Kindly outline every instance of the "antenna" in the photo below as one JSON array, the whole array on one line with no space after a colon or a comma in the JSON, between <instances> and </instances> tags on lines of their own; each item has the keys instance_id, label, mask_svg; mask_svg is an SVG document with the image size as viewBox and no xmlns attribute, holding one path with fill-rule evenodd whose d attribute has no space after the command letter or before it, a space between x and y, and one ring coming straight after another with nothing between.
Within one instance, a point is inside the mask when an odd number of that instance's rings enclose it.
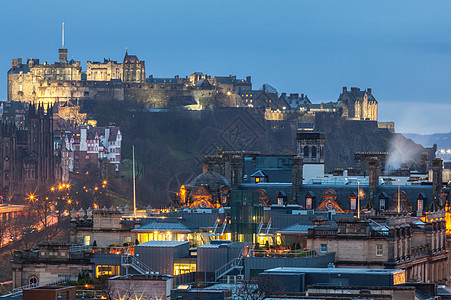
<instances>
[{"instance_id":1,"label":"antenna","mask_svg":"<svg viewBox=\"0 0 451 300\"><path fill-rule=\"evenodd\" d=\"M64 22L62 22L62 49L64 49L64 36L65 38L64 33Z\"/></svg>"}]
</instances>

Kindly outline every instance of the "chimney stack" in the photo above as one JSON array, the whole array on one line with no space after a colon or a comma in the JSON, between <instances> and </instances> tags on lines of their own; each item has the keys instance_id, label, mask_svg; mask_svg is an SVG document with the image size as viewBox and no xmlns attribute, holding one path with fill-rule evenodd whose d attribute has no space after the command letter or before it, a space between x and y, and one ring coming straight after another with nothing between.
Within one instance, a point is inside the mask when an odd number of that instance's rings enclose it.
<instances>
[{"instance_id":1,"label":"chimney stack","mask_svg":"<svg viewBox=\"0 0 451 300\"><path fill-rule=\"evenodd\" d=\"M438 200L440 189L441 191L442 183L442 176L443 162L441 158L435 158L432 162L432 174L433 192L433 196L437 198Z\"/></svg>"},{"instance_id":2,"label":"chimney stack","mask_svg":"<svg viewBox=\"0 0 451 300\"><path fill-rule=\"evenodd\" d=\"M379 184L379 160L377 157L373 157L371 158L370 158L368 163L369 171L369 189L368 202L370 203L374 203L374 200L376 196L376 191L377 187Z\"/></svg>"},{"instance_id":3,"label":"chimney stack","mask_svg":"<svg viewBox=\"0 0 451 300\"><path fill-rule=\"evenodd\" d=\"M292 160L292 192L291 199L294 204L298 204L298 192L303 180L303 161L301 157L297 156L294 156Z\"/></svg>"},{"instance_id":4,"label":"chimney stack","mask_svg":"<svg viewBox=\"0 0 451 300\"><path fill-rule=\"evenodd\" d=\"M15 68L17 65L17 59L12 59L11 64L11 68Z\"/></svg>"}]
</instances>

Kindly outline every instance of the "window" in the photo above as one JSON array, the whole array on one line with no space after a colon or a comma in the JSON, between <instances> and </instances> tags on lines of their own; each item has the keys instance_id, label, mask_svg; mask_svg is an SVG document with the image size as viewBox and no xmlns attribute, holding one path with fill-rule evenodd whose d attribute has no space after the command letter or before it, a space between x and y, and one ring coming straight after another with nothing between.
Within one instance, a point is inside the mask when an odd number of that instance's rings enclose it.
<instances>
[{"instance_id":1,"label":"window","mask_svg":"<svg viewBox=\"0 0 451 300\"><path fill-rule=\"evenodd\" d=\"M312 158L316 158L317 156L317 148L318 147L314 146L312 148Z\"/></svg>"},{"instance_id":2,"label":"window","mask_svg":"<svg viewBox=\"0 0 451 300\"><path fill-rule=\"evenodd\" d=\"M327 244L320 244L320 252L322 253L326 253L327 251Z\"/></svg>"},{"instance_id":3,"label":"window","mask_svg":"<svg viewBox=\"0 0 451 300\"><path fill-rule=\"evenodd\" d=\"M422 199L418 199L418 209L416 210L420 211L423 211L423 200Z\"/></svg>"},{"instance_id":4,"label":"window","mask_svg":"<svg viewBox=\"0 0 451 300\"><path fill-rule=\"evenodd\" d=\"M350 206L351 210L355 210L356 208L357 199L353 197L351 198L350 199Z\"/></svg>"},{"instance_id":5,"label":"window","mask_svg":"<svg viewBox=\"0 0 451 300\"><path fill-rule=\"evenodd\" d=\"M89 246L90 244L90 236L84 236L84 244L85 246Z\"/></svg>"},{"instance_id":6,"label":"window","mask_svg":"<svg viewBox=\"0 0 451 300\"><path fill-rule=\"evenodd\" d=\"M309 157L309 148L310 147L306 146L304 148L304 155L302 155L306 158Z\"/></svg>"},{"instance_id":7,"label":"window","mask_svg":"<svg viewBox=\"0 0 451 300\"><path fill-rule=\"evenodd\" d=\"M97 265L95 274L96 278L99 278L101 276L107 276L111 277L112 276L118 275L120 274L119 270L119 266L111 265Z\"/></svg>"},{"instance_id":8,"label":"window","mask_svg":"<svg viewBox=\"0 0 451 300\"><path fill-rule=\"evenodd\" d=\"M377 244L376 247L376 256L383 256L383 245L381 244Z\"/></svg>"},{"instance_id":9,"label":"window","mask_svg":"<svg viewBox=\"0 0 451 300\"><path fill-rule=\"evenodd\" d=\"M306 198L306 209L312 209L312 198Z\"/></svg>"},{"instance_id":10,"label":"window","mask_svg":"<svg viewBox=\"0 0 451 300\"><path fill-rule=\"evenodd\" d=\"M384 198L380 198L379 201L380 209L381 211L385 210L385 200Z\"/></svg>"},{"instance_id":11,"label":"window","mask_svg":"<svg viewBox=\"0 0 451 300\"><path fill-rule=\"evenodd\" d=\"M29 285L32 287L36 287L38 283L38 280L36 276L31 276L29 279Z\"/></svg>"}]
</instances>

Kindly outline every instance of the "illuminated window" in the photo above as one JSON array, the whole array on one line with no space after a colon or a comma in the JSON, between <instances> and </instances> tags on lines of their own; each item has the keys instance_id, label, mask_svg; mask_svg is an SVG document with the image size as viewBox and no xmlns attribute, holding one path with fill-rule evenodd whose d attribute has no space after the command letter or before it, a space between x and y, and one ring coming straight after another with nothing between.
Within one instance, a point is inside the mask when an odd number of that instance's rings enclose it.
<instances>
[{"instance_id":1,"label":"illuminated window","mask_svg":"<svg viewBox=\"0 0 451 300\"><path fill-rule=\"evenodd\" d=\"M377 244L376 247L376 256L383 256L383 245L381 244Z\"/></svg>"},{"instance_id":2,"label":"illuminated window","mask_svg":"<svg viewBox=\"0 0 451 300\"><path fill-rule=\"evenodd\" d=\"M323 253L327 253L327 244L320 244L320 252Z\"/></svg>"},{"instance_id":3,"label":"illuminated window","mask_svg":"<svg viewBox=\"0 0 451 300\"><path fill-rule=\"evenodd\" d=\"M185 274L185 273L196 272L196 263L194 262L192 262L176 263L178 262L174 263L174 275Z\"/></svg>"},{"instance_id":4,"label":"illuminated window","mask_svg":"<svg viewBox=\"0 0 451 300\"><path fill-rule=\"evenodd\" d=\"M96 271L95 275L97 279L98 277L102 276L113 276L120 275L119 268L119 266L113 265L97 265L96 267Z\"/></svg>"},{"instance_id":5,"label":"illuminated window","mask_svg":"<svg viewBox=\"0 0 451 300\"><path fill-rule=\"evenodd\" d=\"M90 236L84 236L84 245L89 246L90 244Z\"/></svg>"},{"instance_id":6,"label":"illuminated window","mask_svg":"<svg viewBox=\"0 0 451 300\"><path fill-rule=\"evenodd\" d=\"M355 210L356 208L356 198L352 197L351 199L350 197L350 206L351 210Z\"/></svg>"},{"instance_id":7,"label":"illuminated window","mask_svg":"<svg viewBox=\"0 0 451 300\"><path fill-rule=\"evenodd\" d=\"M255 178L255 183L259 183L260 182L260 178L258 177Z\"/></svg>"},{"instance_id":8,"label":"illuminated window","mask_svg":"<svg viewBox=\"0 0 451 300\"><path fill-rule=\"evenodd\" d=\"M36 287L38 284L38 280L36 276L31 276L29 279L29 285L33 287Z\"/></svg>"},{"instance_id":9,"label":"illuminated window","mask_svg":"<svg viewBox=\"0 0 451 300\"><path fill-rule=\"evenodd\" d=\"M424 200L420 199L418 201L418 211L422 211L423 209L423 201Z\"/></svg>"},{"instance_id":10,"label":"illuminated window","mask_svg":"<svg viewBox=\"0 0 451 300\"><path fill-rule=\"evenodd\" d=\"M306 198L306 209L312 209L312 198Z\"/></svg>"}]
</instances>

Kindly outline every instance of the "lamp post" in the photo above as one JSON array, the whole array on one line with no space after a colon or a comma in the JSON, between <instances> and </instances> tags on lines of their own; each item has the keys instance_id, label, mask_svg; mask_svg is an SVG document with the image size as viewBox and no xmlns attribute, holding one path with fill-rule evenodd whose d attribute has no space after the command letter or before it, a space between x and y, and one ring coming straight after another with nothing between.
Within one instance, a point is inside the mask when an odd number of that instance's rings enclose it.
<instances>
[{"instance_id":1,"label":"lamp post","mask_svg":"<svg viewBox=\"0 0 451 300\"><path fill-rule=\"evenodd\" d=\"M359 181L358 183L358 187L357 202L357 218L360 219L360 192Z\"/></svg>"}]
</instances>

